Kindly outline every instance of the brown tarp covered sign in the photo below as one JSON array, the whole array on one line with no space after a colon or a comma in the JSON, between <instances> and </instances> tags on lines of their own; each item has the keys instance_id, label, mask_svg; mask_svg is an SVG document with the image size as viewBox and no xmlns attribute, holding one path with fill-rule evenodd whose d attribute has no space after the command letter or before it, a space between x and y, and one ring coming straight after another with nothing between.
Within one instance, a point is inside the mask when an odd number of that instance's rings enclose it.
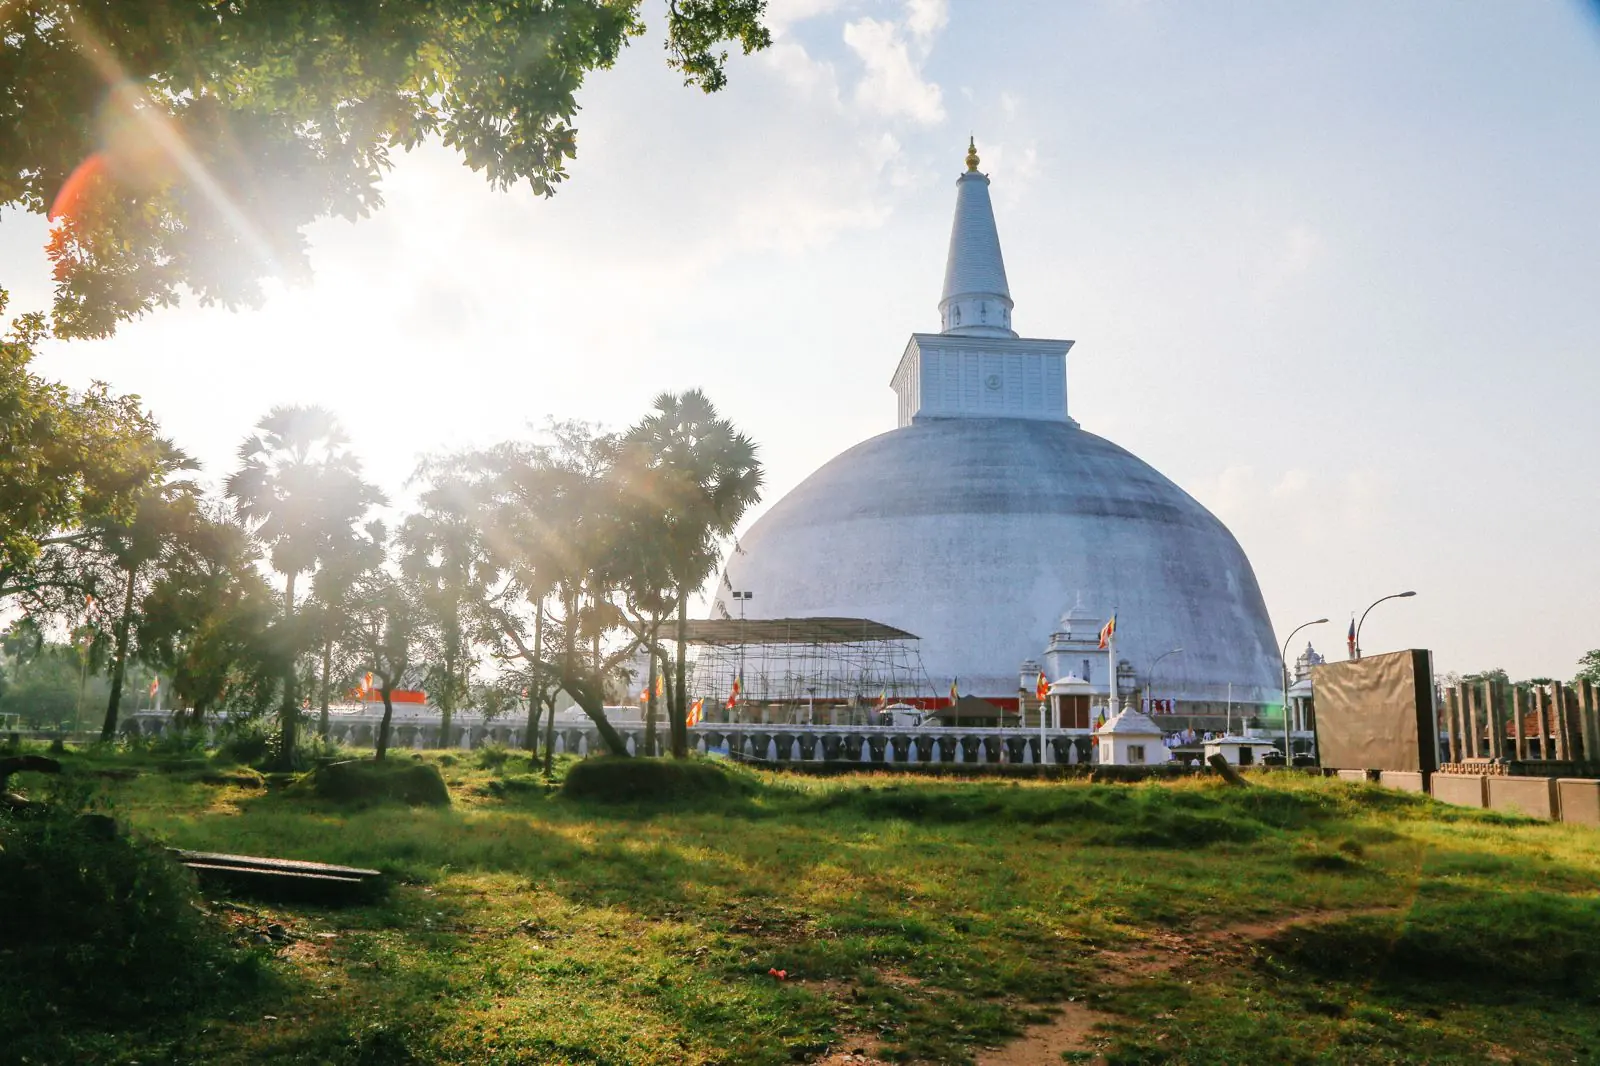
<instances>
[{"instance_id":1,"label":"brown tarp covered sign","mask_svg":"<svg viewBox=\"0 0 1600 1066\"><path fill-rule=\"evenodd\" d=\"M1431 772L1437 769L1437 730L1433 705L1431 653L1425 650L1410 650L1362 658L1354 661L1320 665L1312 668L1317 748L1323 767Z\"/></svg>"}]
</instances>

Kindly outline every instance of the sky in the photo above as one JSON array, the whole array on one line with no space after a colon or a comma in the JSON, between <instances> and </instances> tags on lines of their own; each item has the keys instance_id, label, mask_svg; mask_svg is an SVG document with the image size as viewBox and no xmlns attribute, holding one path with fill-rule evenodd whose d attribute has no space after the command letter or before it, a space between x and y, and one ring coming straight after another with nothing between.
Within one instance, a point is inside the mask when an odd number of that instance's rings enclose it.
<instances>
[{"instance_id":1,"label":"sky","mask_svg":"<svg viewBox=\"0 0 1600 1066\"><path fill-rule=\"evenodd\" d=\"M699 387L762 446L770 504L843 448L895 426L890 378L911 331L934 331L957 175L971 134L990 177L1019 333L1076 340L1067 364L1072 417L1151 463L1222 518L1250 556L1281 642L1303 620L1333 619L1300 635L1339 658L1350 615L1391 591L1419 594L1375 609L1362 632L1366 651L1431 647L1439 671L1504 667L1514 676L1571 676L1580 653L1600 645L1600 204L1600 18L1578 1L1334 5L1098 0L769 0L772 49L730 61L729 88L711 97L684 87L662 60L660 3L646 4L652 33L584 85L572 175L554 198L495 192L437 145L401 157L385 184L386 208L369 219L312 226L313 280L237 313L193 304L152 313L105 341L52 344L41 370L76 385L98 378L144 398L168 432L220 481L253 422L277 403L323 403L341 416L370 475L400 502L420 455L530 435L551 416L627 426L663 391ZM0 273L20 311L49 302L44 220L10 213L0 220Z\"/></svg>"}]
</instances>

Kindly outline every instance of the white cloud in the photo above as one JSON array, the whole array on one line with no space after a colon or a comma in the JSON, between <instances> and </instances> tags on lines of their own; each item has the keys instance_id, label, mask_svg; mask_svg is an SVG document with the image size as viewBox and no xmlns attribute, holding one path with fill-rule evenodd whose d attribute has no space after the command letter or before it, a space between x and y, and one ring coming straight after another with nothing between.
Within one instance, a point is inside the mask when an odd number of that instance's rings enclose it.
<instances>
[{"instance_id":1,"label":"white cloud","mask_svg":"<svg viewBox=\"0 0 1600 1066\"><path fill-rule=\"evenodd\" d=\"M906 26L911 35L925 46L930 43L932 38L949 24L949 12L947 0L907 0L907 13Z\"/></svg>"},{"instance_id":2,"label":"white cloud","mask_svg":"<svg viewBox=\"0 0 1600 1066\"><path fill-rule=\"evenodd\" d=\"M799 91L803 98L812 99L820 98L837 105L839 101L839 91L836 73L832 63L813 58L801 43L781 38L762 54L762 61L773 70L791 87Z\"/></svg>"},{"instance_id":3,"label":"white cloud","mask_svg":"<svg viewBox=\"0 0 1600 1066\"><path fill-rule=\"evenodd\" d=\"M1257 298L1263 300L1272 298L1289 283L1315 269L1323 259L1325 252L1325 243L1321 234L1310 226L1299 224L1290 227L1281 237L1281 241L1271 253L1262 268L1256 291Z\"/></svg>"},{"instance_id":4,"label":"white cloud","mask_svg":"<svg viewBox=\"0 0 1600 1066\"><path fill-rule=\"evenodd\" d=\"M841 5L841 0L769 0L763 15L763 21L775 39L782 37L792 25L833 11Z\"/></svg>"},{"instance_id":5,"label":"white cloud","mask_svg":"<svg viewBox=\"0 0 1600 1066\"><path fill-rule=\"evenodd\" d=\"M941 86L924 79L921 71L935 35L948 23L948 12L942 0L908 0L905 23L865 18L845 24L843 34L846 45L859 57L867 70L855 90L855 103L868 110L890 118L906 118L923 125L932 125L945 119Z\"/></svg>"},{"instance_id":6,"label":"white cloud","mask_svg":"<svg viewBox=\"0 0 1600 1066\"><path fill-rule=\"evenodd\" d=\"M1260 542L1273 542L1281 549L1327 551L1374 534L1388 519L1395 488L1381 472L1357 467L1332 476L1317 476L1303 468L1289 468L1274 476L1249 465L1232 465L1195 485L1194 496L1246 541L1257 540L1252 534L1261 533Z\"/></svg>"},{"instance_id":7,"label":"white cloud","mask_svg":"<svg viewBox=\"0 0 1600 1066\"><path fill-rule=\"evenodd\" d=\"M1020 98L1015 92L1003 91L1000 95L1000 106L1005 119L1010 120L1015 118L1022 102Z\"/></svg>"}]
</instances>

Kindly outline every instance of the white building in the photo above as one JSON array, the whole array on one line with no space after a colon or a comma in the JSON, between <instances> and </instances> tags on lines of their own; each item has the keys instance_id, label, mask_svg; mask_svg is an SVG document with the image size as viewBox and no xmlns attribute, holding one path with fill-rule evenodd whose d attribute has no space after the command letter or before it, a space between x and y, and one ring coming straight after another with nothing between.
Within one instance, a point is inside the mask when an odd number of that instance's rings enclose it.
<instances>
[{"instance_id":1,"label":"white building","mask_svg":"<svg viewBox=\"0 0 1600 1066\"><path fill-rule=\"evenodd\" d=\"M959 178L940 309L941 332L912 334L892 377L899 427L852 447L823 466L778 502L743 535L719 588L755 591L745 610L750 617L840 616L875 620L917 634L929 696L941 696L955 677L962 693L1015 704L1019 664L1037 658L1048 634L1046 674L1053 679L1075 672L1109 696L1109 665L1094 636L1114 611L1117 615L1116 652L1126 674L1124 694L1164 651L1185 648L1181 663L1163 664L1162 695L1222 708L1229 695L1243 705L1279 702L1280 676L1275 641L1252 567L1230 532L1197 501L1131 453L1081 428L1069 413L1066 358L1073 341L1019 338L989 192L975 150ZM738 606L718 600L713 616L738 614Z\"/></svg>"},{"instance_id":2,"label":"white building","mask_svg":"<svg viewBox=\"0 0 1600 1066\"><path fill-rule=\"evenodd\" d=\"M1129 707L1125 708L1096 730L1097 760L1101 765L1154 765L1166 763L1172 755L1164 743L1162 730L1146 715Z\"/></svg>"}]
</instances>

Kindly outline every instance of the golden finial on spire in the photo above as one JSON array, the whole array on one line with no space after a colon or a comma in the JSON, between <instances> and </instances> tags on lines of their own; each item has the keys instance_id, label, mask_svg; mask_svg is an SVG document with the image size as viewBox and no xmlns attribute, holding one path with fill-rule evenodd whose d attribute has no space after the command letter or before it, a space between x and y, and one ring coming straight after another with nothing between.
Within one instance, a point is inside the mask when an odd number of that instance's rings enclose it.
<instances>
[{"instance_id":1,"label":"golden finial on spire","mask_svg":"<svg viewBox=\"0 0 1600 1066\"><path fill-rule=\"evenodd\" d=\"M976 172L979 164L979 158L975 146L975 140L969 135L969 145L965 161L969 172Z\"/></svg>"}]
</instances>

